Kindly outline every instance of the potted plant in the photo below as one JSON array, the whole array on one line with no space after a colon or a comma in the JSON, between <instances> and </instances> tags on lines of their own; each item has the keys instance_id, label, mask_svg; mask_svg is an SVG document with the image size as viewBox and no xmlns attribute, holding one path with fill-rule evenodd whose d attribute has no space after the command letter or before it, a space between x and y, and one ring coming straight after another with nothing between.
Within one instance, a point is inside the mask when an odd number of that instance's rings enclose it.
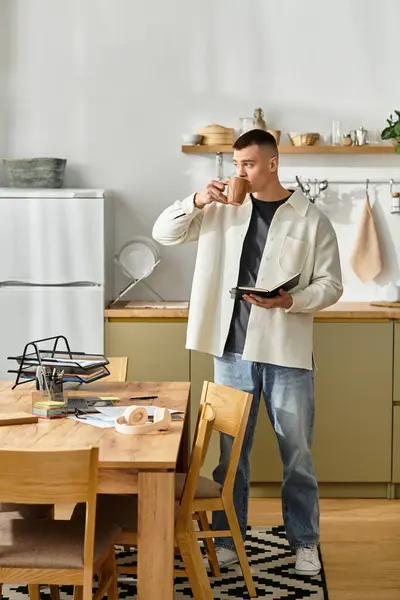
<instances>
[{"instance_id":1,"label":"potted plant","mask_svg":"<svg viewBox=\"0 0 400 600\"><path fill-rule=\"evenodd\" d=\"M400 154L400 111L395 110L395 118L391 114L389 119L387 119L388 125L381 133L382 140L395 140L395 145L396 143L395 149L397 154Z\"/></svg>"}]
</instances>

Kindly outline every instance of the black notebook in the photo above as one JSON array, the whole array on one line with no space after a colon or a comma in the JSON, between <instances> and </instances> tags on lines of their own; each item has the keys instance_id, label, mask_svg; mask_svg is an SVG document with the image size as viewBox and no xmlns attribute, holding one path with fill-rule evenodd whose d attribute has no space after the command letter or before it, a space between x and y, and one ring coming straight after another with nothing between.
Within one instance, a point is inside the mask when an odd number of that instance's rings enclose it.
<instances>
[{"instance_id":1,"label":"black notebook","mask_svg":"<svg viewBox=\"0 0 400 600\"><path fill-rule=\"evenodd\" d=\"M252 294L262 297L266 298L270 298L275 297L279 295L279 290L282 289L288 292L299 284L300 276L300 272L288 279L281 282L270 289L251 287L241 286L230 289L231 299L241 299L243 295L247 295Z\"/></svg>"},{"instance_id":2,"label":"black notebook","mask_svg":"<svg viewBox=\"0 0 400 600\"><path fill-rule=\"evenodd\" d=\"M114 402L110 399L103 399L99 397L69 397L67 403L67 413L73 413L77 410L81 413L85 413L89 414L99 412L96 407L104 407L115 406Z\"/></svg>"}]
</instances>

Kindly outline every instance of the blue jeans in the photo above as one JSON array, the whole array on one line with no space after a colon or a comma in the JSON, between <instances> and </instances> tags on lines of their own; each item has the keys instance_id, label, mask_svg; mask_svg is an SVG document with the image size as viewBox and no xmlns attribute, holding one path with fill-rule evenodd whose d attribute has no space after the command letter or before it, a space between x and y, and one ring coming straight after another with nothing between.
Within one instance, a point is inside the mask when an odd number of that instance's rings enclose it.
<instances>
[{"instance_id":1,"label":"blue jeans","mask_svg":"<svg viewBox=\"0 0 400 600\"><path fill-rule=\"evenodd\" d=\"M246 534L250 477L250 455L258 413L261 391L265 400L267 411L278 441L283 467L282 502L283 519L289 544L294 548L309 547L319 544L319 517L318 486L315 475L310 451L312 442L314 421L314 375L313 371L242 360L240 354L226 353L220 358L214 357L214 382L254 394L234 487L234 503L243 538ZM213 474L214 480L221 484L223 483L232 444L231 436L220 434L220 462ZM213 512L212 529L217 530L228 529L224 511ZM234 548L233 538L217 538L216 546ZM268 470L268 456L264 467Z\"/></svg>"}]
</instances>

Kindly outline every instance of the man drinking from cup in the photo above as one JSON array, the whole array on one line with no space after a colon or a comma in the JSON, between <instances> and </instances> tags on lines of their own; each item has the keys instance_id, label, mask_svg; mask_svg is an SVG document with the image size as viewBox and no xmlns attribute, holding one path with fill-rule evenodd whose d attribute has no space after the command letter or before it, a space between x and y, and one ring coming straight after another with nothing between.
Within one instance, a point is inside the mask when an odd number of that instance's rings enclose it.
<instances>
[{"instance_id":1,"label":"man drinking from cup","mask_svg":"<svg viewBox=\"0 0 400 600\"><path fill-rule=\"evenodd\" d=\"M163 245L172 245L197 241L198 249L191 296L186 348L208 353L214 356L215 382L252 393L253 399L234 488L235 509L244 539L246 531L250 473L249 461L261 393L264 398L270 420L278 441L283 465L282 508L287 539L296 552L296 573L315 576L321 570L318 556L319 530L319 512L318 489L311 456L314 418L313 313L336 303L342 294L341 271L336 234L328 218L298 190L291 192L281 185L278 175L278 150L274 136L256 128L241 135L234 144L233 160L237 176L226 182L212 181L201 191L173 204L160 215L153 228L153 237ZM281 289L276 297L264 298L252 292L233 301L228 291L236 286L270 289L299 272L300 276L297 286L288 292ZM238 561L232 538L217 538L215 542L220 565L225 566ZM233 439L221 433L220 446L220 462L212 475L222 485ZM214 513L213 530L227 529L224 513Z\"/></svg>"}]
</instances>

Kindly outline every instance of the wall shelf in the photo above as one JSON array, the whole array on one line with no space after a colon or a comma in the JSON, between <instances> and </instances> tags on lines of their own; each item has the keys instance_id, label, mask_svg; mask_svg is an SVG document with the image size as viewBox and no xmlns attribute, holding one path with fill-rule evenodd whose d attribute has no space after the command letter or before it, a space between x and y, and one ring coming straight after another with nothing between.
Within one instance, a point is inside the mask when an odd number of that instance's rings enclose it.
<instances>
[{"instance_id":1,"label":"wall shelf","mask_svg":"<svg viewBox=\"0 0 400 600\"><path fill-rule=\"evenodd\" d=\"M279 150L280 154L341 154L345 155L360 154L395 154L395 147L391 145L375 145L353 146L342 147L342 146L317 145L313 146L300 146L280 145ZM203 154L207 153L222 154L232 154L234 149L229 145L182 145L181 149L183 153L190 153Z\"/></svg>"},{"instance_id":2,"label":"wall shelf","mask_svg":"<svg viewBox=\"0 0 400 600\"><path fill-rule=\"evenodd\" d=\"M335 146L325 145L303 146L279 145L279 154L311 155L369 155L388 154L395 155L395 145L373 144L375 145L353 146ZM215 154L217 171L217 179L222 181L223 177L223 154L233 154L233 148L229 145L181 145L181 152L189 154Z\"/></svg>"}]
</instances>

